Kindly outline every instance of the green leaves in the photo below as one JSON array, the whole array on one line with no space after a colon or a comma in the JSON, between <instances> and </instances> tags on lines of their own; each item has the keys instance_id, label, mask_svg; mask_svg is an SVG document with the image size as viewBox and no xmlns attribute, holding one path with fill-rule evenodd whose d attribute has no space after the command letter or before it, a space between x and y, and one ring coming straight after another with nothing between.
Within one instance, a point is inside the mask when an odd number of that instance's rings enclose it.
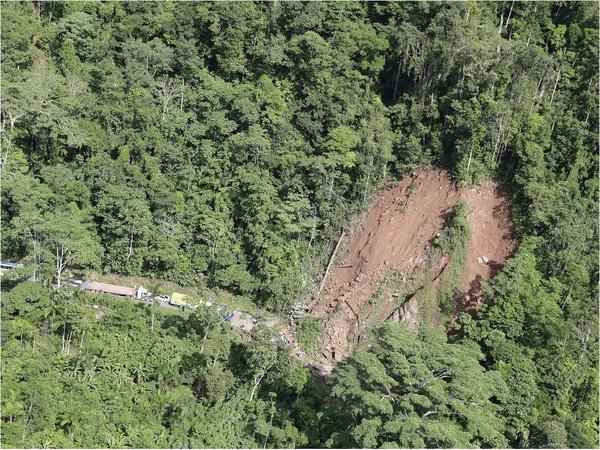
<instances>
[{"instance_id":1,"label":"green leaves","mask_svg":"<svg viewBox=\"0 0 600 450\"><path fill-rule=\"evenodd\" d=\"M48 213L44 217L45 224L43 228L44 237L55 264L57 280L61 278L65 269L71 267L98 267L102 256L102 249L98 241L95 231L89 224L89 216L84 215L75 205L71 204L69 208Z\"/></svg>"},{"instance_id":2,"label":"green leaves","mask_svg":"<svg viewBox=\"0 0 600 450\"><path fill-rule=\"evenodd\" d=\"M382 68L387 40L367 21L362 6L331 6L341 16L333 18L321 6L305 13L286 7L247 4L162 7L155 11L124 5L88 7L50 7L42 13L54 32L45 34L44 64L9 78L3 84L6 145L27 155L25 172L32 168L32 179L39 178L39 192L49 185L60 205L75 201L80 210L91 211L103 248L102 267L128 274L155 275L186 283L208 280L209 284L240 292L257 294L266 307L280 309L310 282L310 276L302 271L307 247L320 247L348 214L354 200L364 201L383 175L391 151L384 105L365 89ZM11 195L8 208L18 234L34 225L35 219L13 213L17 206ZM9 21L37 24L23 8L17 7L8 13ZM15 252L25 248L25 239L14 239L10 244ZM296 15L316 23L310 30L299 24ZM288 36L288 25L302 31ZM35 209L53 208L36 202ZM24 185L14 191L16 199Z\"/></svg>"},{"instance_id":3,"label":"green leaves","mask_svg":"<svg viewBox=\"0 0 600 450\"><path fill-rule=\"evenodd\" d=\"M396 442L402 446L416 445L422 441L431 445L468 447L481 445L500 446L505 445L504 424L496 415L501 409L493 403L505 401L508 394L507 387L496 372L487 371L478 363L482 353L476 346L460 344L448 344L441 332L423 328L417 336L401 325L386 324L376 329L373 334L370 350L357 353L337 369L334 376L335 382L332 394L348 402L357 418L357 427L350 432L350 436L355 445L379 446L386 442ZM410 435L417 432L424 440L412 442Z\"/></svg>"},{"instance_id":4,"label":"green leaves","mask_svg":"<svg viewBox=\"0 0 600 450\"><path fill-rule=\"evenodd\" d=\"M309 316L308 316L301 319L297 329L298 341L301 348L305 351L310 353L314 350L317 341L324 329L323 324L319 320Z\"/></svg>"},{"instance_id":5,"label":"green leaves","mask_svg":"<svg viewBox=\"0 0 600 450\"><path fill-rule=\"evenodd\" d=\"M511 193L520 250L485 292L487 305L478 318L461 317L462 335L449 345L438 332L423 331L417 336L385 328L371 347L341 368L335 390L356 417L334 413L304 368L292 364L266 339L246 354L212 323L186 323L131 308L103 316L99 328L81 310L69 315L36 285L20 284L3 300L3 337L14 364L26 373L11 389L29 413L3 417L3 440L17 446L319 446L328 445L401 447L563 445L597 444L597 245L597 7L583 3L560 5L533 2L449 3L213 3L189 4L10 2L3 6L2 99L2 249L7 258L23 261L25 268L10 275L46 281L74 269L98 268L252 295L259 305L284 314L289 302L309 291L331 239L354 213L362 211L385 177L403 175L429 165L447 167L460 185L492 177L504 182ZM93 391L85 402L99 406L77 424L63 421L69 405ZM46 376L35 373L63 347L62 330L85 339L57 359ZM81 362L77 370L69 361L79 351L110 349L110 358L100 357L104 366ZM460 213L444 246L460 248L469 233ZM309 348L320 328L307 321L303 340ZM182 325L194 328L185 337L168 335ZM65 306L70 290L61 287L59 305ZM247 372L232 362L249 356ZM450 311L454 300L443 292Z\"/></svg>"},{"instance_id":6,"label":"green leaves","mask_svg":"<svg viewBox=\"0 0 600 450\"><path fill-rule=\"evenodd\" d=\"M13 422L15 418L24 413L24 404L18 400L18 394L13 390L9 390L6 396L3 396L2 417L9 417L9 422Z\"/></svg>"},{"instance_id":7,"label":"green leaves","mask_svg":"<svg viewBox=\"0 0 600 450\"><path fill-rule=\"evenodd\" d=\"M334 129L329 133L322 147L328 152L325 153L326 159L325 163L333 168L339 166L342 168L349 168L353 166L357 155L352 151L360 142L360 138L357 133L348 127L342 126Z\"/></svg>"},{"instance_id":8,"label":"green leaves","mask_svg":"<svg viewBox=\"0 0 600 450\"><path fill-rule=\"evenodd\" d=\"M114 269L133 274L140 273L149 236L151 231L152 217L147 204L140 192L132 188L124 188L109 187L99 201L98 206L98 216L101 220L102 225L100 226L107 251L106 265Z\"/></svg>"}]
</instances>

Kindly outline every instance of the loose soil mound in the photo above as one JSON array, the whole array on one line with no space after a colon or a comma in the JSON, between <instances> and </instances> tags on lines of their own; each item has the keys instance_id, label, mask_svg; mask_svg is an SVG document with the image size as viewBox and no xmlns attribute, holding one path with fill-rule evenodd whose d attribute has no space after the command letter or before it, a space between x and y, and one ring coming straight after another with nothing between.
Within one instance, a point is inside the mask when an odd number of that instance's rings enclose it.
<instances>
[{"instance_id":1,"label":"loose soil mound","mask_svg":"<svg viewBox=\"0 0 600 450\"><path fill-rule=\"evenodd\" d=\"M465 307L476 308L481 294L481 282L496 273L515 248L511 237L512 223L507 200L492 182L480 187L466 189L458 193L444 170L429 170L402 180L397 187L385 191L374 201L363 220L352 224L342 245L345 249L334 263L322 290L310 304L311 315L325 318L326 324L322 339L323 357L327 360L341 360L348 356L355 345L359 343L367 324L373 320L384 320L407 299L394 299L389 291L377 305L371 300L389 274L406 281L423 264L437 234L445 228L453 207L461 197L468 202L470 212L469 220L472 230L472 238L468 244L465 276L462 287L469 297ZM432 270L439 276L447 261L444 257ZM484 256L489 263L479 263ZM413 321L416 305L412 305Z\"/></svg>"}]
</instances>

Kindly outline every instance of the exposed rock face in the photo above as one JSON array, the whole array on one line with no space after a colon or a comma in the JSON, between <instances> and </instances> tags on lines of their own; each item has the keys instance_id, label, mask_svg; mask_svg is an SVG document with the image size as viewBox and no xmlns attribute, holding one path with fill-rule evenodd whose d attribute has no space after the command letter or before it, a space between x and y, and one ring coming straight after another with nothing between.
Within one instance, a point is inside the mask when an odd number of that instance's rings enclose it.
<instances>
[{"instance_id":1,"label":"exposed rock face","mask_svg":"<svg viewBox=\"0 0 600 450\"><path fill-rule=\"evenodd\" d=\"M398 309L399 321L402 321L410 330L416 331L418 327L420 322L419 313L419 307L417 297L413 297Z\"/></svg>"}]
</instances>

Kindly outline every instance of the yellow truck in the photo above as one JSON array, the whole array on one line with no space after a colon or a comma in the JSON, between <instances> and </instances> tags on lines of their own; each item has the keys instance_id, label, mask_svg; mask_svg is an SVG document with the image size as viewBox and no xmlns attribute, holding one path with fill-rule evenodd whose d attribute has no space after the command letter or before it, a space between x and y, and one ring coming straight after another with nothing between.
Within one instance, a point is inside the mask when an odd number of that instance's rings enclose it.
<instances>
[{"instance_id":1,"label":"yellow truck","mask_svg":"<svg viewBox=\"0 0 600 450\"><path fill-rule=\"evenodd\" d=\"M169 303L175 306L187 306L189 305L185 300L188 296L184 294L176 292L172 292L174 293L171 296L171 301L170 299Z\"/></svg>"},{"instance_id":2,"label":"yellow truck","mask_svg":"<svg viewBox=\"0 0 600 450\"><path fill-rule=\"evenodd\" d=\"M212 306L212 303L208 301L202 301L197 298L191 297L185 294L177 292L173 292L170 298L169 303L174 306L186 307L194 309L198 307L199 303L209 307Z\"/></svg>"}]
</instances>

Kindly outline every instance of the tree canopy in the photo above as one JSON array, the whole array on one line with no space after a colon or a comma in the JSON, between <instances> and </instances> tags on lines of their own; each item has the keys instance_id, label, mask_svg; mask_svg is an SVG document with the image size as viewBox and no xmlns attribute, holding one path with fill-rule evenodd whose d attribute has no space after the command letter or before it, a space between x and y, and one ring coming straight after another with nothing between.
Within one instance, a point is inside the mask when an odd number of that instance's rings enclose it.
<instances>
[{"instance_id":1,"label":"tree canopy","mask_svg":"<svg viewBox=\"0 0 600 450\"><path fill-rule=\"evenodd\" d=\"M2 2L1 179L2 258L23 263L15 279L2 275L2 444L11 447L505 447L598 447L598 8L588 2L36 2ZM294 358L270 327L256 327L252 341L244 341L208 309L186 316L74 290L64 282L71 272L93 271L162 280L249 297L262 309L286 318L290 304L313 290L342 226L365 207L383 182L427 166L445 167L459 186L494 178L509 190L520 249L484 290L485 304L477 317L462 314L449 338L439 330L422 329L416 335L397 325L382 324L350 359L335 369L331 388ZM309 349L321 331L318 322L304 323L303 345Z\"/></svg>"}]
</instances>

